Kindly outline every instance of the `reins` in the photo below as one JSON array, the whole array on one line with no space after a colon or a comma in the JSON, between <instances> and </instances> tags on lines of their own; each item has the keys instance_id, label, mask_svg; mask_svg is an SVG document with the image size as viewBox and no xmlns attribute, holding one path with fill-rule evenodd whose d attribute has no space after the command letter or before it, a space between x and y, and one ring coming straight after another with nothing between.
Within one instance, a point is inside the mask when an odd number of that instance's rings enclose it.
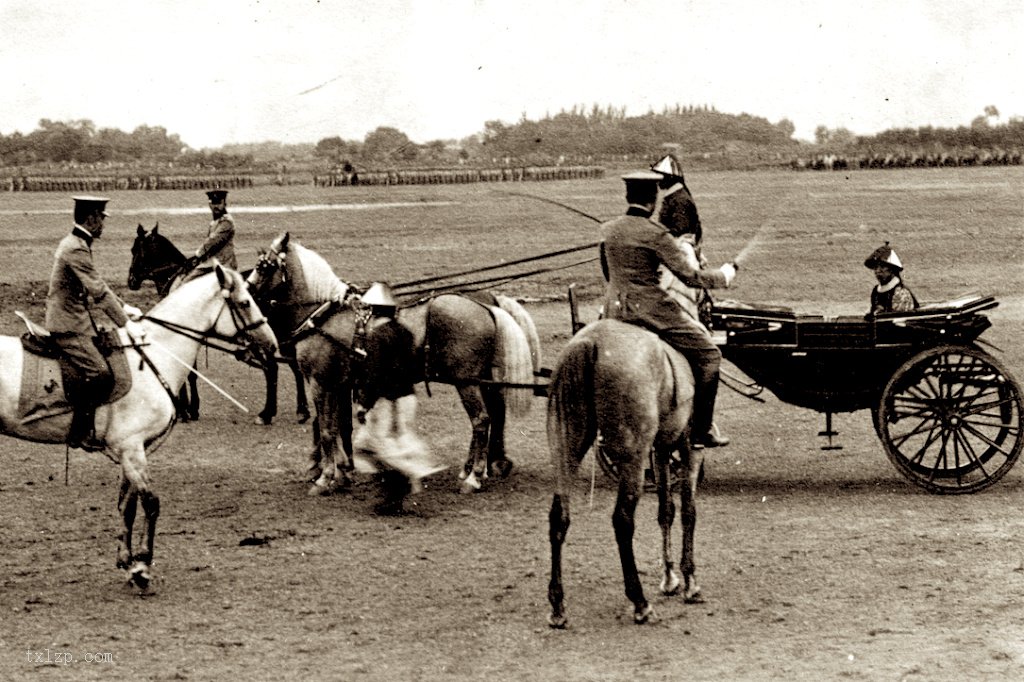
<instances>
[{"instance_id":1,"label":"reins","mask_svg":"<svg viewBox=\"0 0 1024 682\"><path fill-rule=\"evenodd\" d=\"M215 319L219 319L225 307L229 310L232 320L237 330L236 334L229 336L219 333L212 329L205 332L191 327L146 314L142 318L179 335L197 342L201 345L228 353L235 353L247 349L252 343L241 343L235 339L240 334L247 336L267 322L266 318L262 316L250 323L246 324L234 306L225 299L224 306Z\"/></svg>"}]
</instances>

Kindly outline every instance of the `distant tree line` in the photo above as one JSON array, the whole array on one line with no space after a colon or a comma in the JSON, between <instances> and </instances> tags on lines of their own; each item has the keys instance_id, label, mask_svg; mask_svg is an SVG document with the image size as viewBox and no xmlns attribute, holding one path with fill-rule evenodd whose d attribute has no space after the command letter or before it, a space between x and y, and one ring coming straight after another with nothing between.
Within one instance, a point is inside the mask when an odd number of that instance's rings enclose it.
<instances>
[{"instance_id":1,"label":"distant tree line","mask_svg":"<svg viewBox=\"0 0 1024 682\"><path fill-rule=\"evenodd\" d=\"M277 142L226 145L217 150L193 150L163 127L140 126L129 133L110 128L99 129L89 120L63 121L41 120L37 129L27 134L0 135L0 167L67 170L82 166L92 170L107 168L159 168L162 174L241 172L271 175L286 183L290 173L345 173L393 169L460 168L631 163L673 149L689 159L707 159L717 168L786 165L796 156L884 157L888 155L970 154L972 150L1005 151L1024 149L1024 119L1017 117L1001 124L996 106L990 106L968 126L953 128L926 127L893 129L869 136L858 136L843 128L817 127L813 144L794 140L795 125L786 118L774 123L756 115L723 113L708 105L678 105L634 116L627 115L626 108L594 105L588 108L580 105L534 121L522 116L518 122L486 121L481 132L459 140L435 140L419 144L394 127L380 126L358 141L335 136L320 139L314 144L288 145Z\"/></svg>"},{"instance_id":2,"label":"distant tree line","mask_svg":"<svg viewBox=\"0 0 1024 682\"><path fill-rule=\"evenodd\" d=\"M15 132L10 135L0 135L0 167L33 167L56 164L66 168L81 165L92 167L136 165L175 164L180 167L220 170L250 166L254 163L251 156L230 154L219 151L196 151L184 144L178 135L169 133L164 127L138 126L130 134L114 128L97 128L91 120L56 121L42 119L35 130L27 134Z\"/></svg>"}]
</instances>

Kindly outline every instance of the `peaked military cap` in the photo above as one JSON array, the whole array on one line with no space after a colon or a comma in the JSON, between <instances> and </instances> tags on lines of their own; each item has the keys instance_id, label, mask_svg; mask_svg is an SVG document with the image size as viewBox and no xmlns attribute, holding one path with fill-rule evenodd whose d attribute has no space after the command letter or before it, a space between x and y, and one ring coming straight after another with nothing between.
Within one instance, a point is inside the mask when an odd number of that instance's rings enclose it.
<instances>
[{"instance_id":1,"label":"peaked military cap","mask_svg":"<svg viewBox=\"0 0 1024 682\"><path fill-rule=\"evenodd\" d=\"M899 271L904 270L901 261L896 253L890 246L888 240L884 245L873 251L871 255L865 260L864 265L868 268L873 268L879 264L887 265Z\"/></svg>"},{"instance_id":2,"label":"peaked military cap","mask_svg":"<svg viewBox=\"0 0 1024 682\"><path fill-rule=\"evenodd\" d=\"M624 181L628 184L633 183L656 183L660 181L663 175L650 171L634 171L621 176Z\"/></svg>"},{"instance_id":3,"label":"peaked military cap","mask_svg":"<svg viewBox=\"0 0 1024 682\"><path fill-rule=\"evenodd\" d=\"M78 196L74 196L75 208L76 213L90 214L97 211L101 212L105 216L109 215L105 209L107 203L111 200L108 198L95 196L82 195Z\"/></svg>"},{"instance_id":4,"label":"peaked military cap","mask_svg":"<svg viewBox=\"0 0 1024 682\"><path fill-rule=\"evenodd\" d=\"M228 193L228 191L223 189L213 189L206 192L207 195L210 201L214 202L219 203L225 200Z\"/></svg>"}]
</instances>

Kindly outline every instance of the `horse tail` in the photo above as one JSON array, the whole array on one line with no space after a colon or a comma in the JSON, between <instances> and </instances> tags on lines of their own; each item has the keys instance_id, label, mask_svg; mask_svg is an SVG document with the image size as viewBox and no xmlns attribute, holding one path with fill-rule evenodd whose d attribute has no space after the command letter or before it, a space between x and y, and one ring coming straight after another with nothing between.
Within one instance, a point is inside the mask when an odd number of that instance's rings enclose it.
<instances>
[{"instance_id":1,"label":"horse tail","mask_svg":"<svg viewBox=\"0 0 1024 682\"><path fill-rule=\"evenodd\" d=\"M570 487L568 483L586 452L592 444L597 434L597 419L592 398L594 394L597 347L591 340L576 335L562 352L553 373L548 389L548 403L546 427L549 450L558 478L558 492L567 495Z\"/></svg>"},{"instance_id":2,"label":"horse tail","mask_svg":"<svg viewBox=\"0 0 1024 682\"><path fill-rule=\"evenodd\" d=\"M503 383L525 385L534 383L532 359L528 339L522 328L518 325L512 315L501 308L490 307L496 326L495 370L493 379ZM528 413L532 403L533 393L531 388L507 388L503 389L507 410L514 416L521 417Z\"/></svg>"},{"instance_id":3,"label":"horse tail","mask_svg":"<svg viewBox=\"0 0 1024 682\"><path fill-rule=\"evenodd\" d=\"M539 335L531 316L519 302L512 298L502 295L495 295L496 300L501 308L510 314L523 331L528 341L534 372L538 372L542 365L542 355Z\"/></svg>"}]
</instances>

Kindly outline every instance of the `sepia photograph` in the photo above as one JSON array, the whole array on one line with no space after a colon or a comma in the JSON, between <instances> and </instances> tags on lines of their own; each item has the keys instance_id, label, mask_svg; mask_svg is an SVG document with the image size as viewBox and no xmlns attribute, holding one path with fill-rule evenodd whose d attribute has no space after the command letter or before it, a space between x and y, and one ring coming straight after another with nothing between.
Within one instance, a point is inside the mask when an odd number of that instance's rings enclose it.
<instances>
[{"instance_id":1,"label":"sepia photograph","mask_svg":"<svg viewBox=\"0 0 1024 682\"><path fill-rule=\"evenodd\" d=\"M478 0L158 0L0 1L0 460L0 680L652 680L1010 680L1024 677L1023 546L1024 432L1024 10L1010 0L702 1Z\"/></svg>"}]
</instances>

